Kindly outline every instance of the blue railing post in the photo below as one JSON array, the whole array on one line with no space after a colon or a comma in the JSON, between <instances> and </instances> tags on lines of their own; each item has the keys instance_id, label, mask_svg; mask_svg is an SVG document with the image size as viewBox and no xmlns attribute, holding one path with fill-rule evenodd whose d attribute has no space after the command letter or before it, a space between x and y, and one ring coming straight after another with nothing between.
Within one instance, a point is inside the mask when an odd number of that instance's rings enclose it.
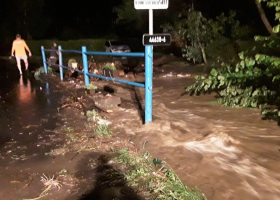
<instances>
[{"instance_id":1,"label":"blue railing post","mask_svg":"<svg viewBox=\"0 0 280 200\"><path fill-rule=\"evenodd\" d=\"M48 72L47 69L46 58L44 48L45 47L41 46L42 57L45 74L46 73Z\"/></svg>"},{"instance_id":2,"label":"blue railing post","mask_svg":"<svg viewBox=\"0 0 280 200\"><path fill-rule=\"evenodd\" d=\"M62 69L63 63L62 52L61 51L62 49L60 45L58 46L59 58L59 64L60 78L62 82L63 78L63 67Z\"/></svg>"},{"instance_id":3,"label":"blue railing post","mask_svg":"<svg viewBox=\"0 0 280 200\"><path fill-rule=\"evenodd\" d=\"M153 72L153 68L152 63L153 57L152 46L145 46L145 123L153 121L152 120L152 91L153 83L152 85Z\"/></svg>"},{"instance_id":4,"label":"blue railing post","mask_svg":"<svg viewBox=\"0 0 280 200\"><path fill-rule=\"evenodd\" d=\"M86 52L87 51L85 46L82 46L82 53L83 65L84 71L83 69L84 74L85 84L86 86L89 85L90 81L89 83L88 68L88 64Z\"/></svg>"}]
</instances>

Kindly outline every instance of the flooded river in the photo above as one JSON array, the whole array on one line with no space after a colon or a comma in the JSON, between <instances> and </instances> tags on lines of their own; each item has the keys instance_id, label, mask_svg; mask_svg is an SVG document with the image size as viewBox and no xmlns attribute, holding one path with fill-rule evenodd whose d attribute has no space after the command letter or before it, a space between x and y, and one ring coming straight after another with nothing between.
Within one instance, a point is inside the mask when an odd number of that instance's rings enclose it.
<instances>
[{"instance_id":1,"label":"flooded river","mask_svg":"<svg viewBox=\"0 0 280 200\"><path fill-rule=\"evenodd\" d=\"M214 103L215 97L211 95L191 96L187 95L181 96L185 87L193 82L193 78L163 77L154 78L153 99L153 122L143 125L137 101L143 106L144 100L144 90L127 88L117 84L118 89L116 95L120 96L125 104L121 106L119 111L112 113L107 118L113 122L112 130L114 134L132 141L141 148L143 144L152 155L168 162L184 183L190 187L197 187L211 200L280 200L280 129L276 122L262 120L259 109L240 109L226 108ZM44 152L51 150L48 145L39 145L49 143L56 121L53 117L57 110L58 102L62 94L57 91L53 85L35 79L29 75L19 76L15 70L4 70L1 75L0 94L0 171L1 186L0 193L0 199L11 200L15 197L30 196L36 197L39 193L34 187L32 195L29 191L19 190L23 185L17 185L17 181L21 183L28 183L29 175L34 171L42 173L53 167L58 171L64 167L58 163L52 165L51 158L44 157ZM62 195L57 194L55 199L64 199Z\"/></svg>"},{"instance_id":2,"label":"flooded river","mask_svg":"<svg viewBox=\"0 0 280 200\"><path fill-rule=\"evenodd\" d=\"M138 126L137 120L130 120L139 118L139 113L134 110L127 109L120 119L115 131L122 135L125 131L129 138L141 147L141 144L146 143L146 149L150 151L154 157L158 157L168 162L178 174L182 181L187 185L191 187L198 187L206 195L209 200L280 200L280 130L276 122L262 120L259 110L247 108L238 109L230 108L226 108L212 102L216 99L211 95L191 96L187 95L181 96L184 91L184 87L193 83L193 79L189 78L154 78L153 107L153 123L147 124L143 126ZM126 99L126 91L123 90L118 93ZM144 91L140 89L140 94L144 99Z\"/></svg>"}]
</instances>

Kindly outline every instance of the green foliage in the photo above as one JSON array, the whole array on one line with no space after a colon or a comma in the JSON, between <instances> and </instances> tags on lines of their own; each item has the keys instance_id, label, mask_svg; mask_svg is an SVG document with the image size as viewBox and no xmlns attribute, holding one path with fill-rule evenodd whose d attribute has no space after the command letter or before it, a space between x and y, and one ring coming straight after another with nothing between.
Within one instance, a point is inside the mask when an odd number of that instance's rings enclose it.
<instances>
[{"instance_id":1,"label":"green foliage","mask_svg":"<svg viewBox=\"0 0 280 200\"><path fill-rule=\"evenodd\" d=\"M87 47L87 51L104 51L104 46L106 39L104 38L98 38L96 39L84 39L76 40L60 41L56 41L57 45L59 45L63 48L61 49L70 50L81 50L82 45ZM33 55L41 56L41 46L44 46L45 49L50 49L52 46L53 40L27 40L26 42L29 47L31 50ZM46 56L48 57L49 56L48 53L50 52L46 52Z\"/></svg>"},{"instance_id":2,"label":"green foliage","mask_svg":"<svg viewBox=\"0 0 280 200\"><path fill-rule=\"evenodd\" d=\"M236 15L237 14L233 11L229 11L229 15L227 16L223 13L216 17L216 20L209 20L209 23L213 32L215 38L219 38L221 36L226 37L233 40L240 39L246 39L251 35L250 28L247 26L240 26L240 25L239 21L235 19Z\"/></svg>"},{"instance_id":3,"label":"green foliage","mask_svg":"<svg viewBox=\"0 0 280 200\"><path fill-rule=\"evenodd\" d=\"M198 77L195 84L187 88L187 91L194 91L195 93L216 91L219 95L219 102L226 106L237 107L257 107L261 108L269 103L275 102L275 95L280 93L278 87L280 83L278 75L280 71L279 64L280 59L276 57L271 57L266 55L256 54L255 58L245 56L244 53L240 53L240 57L241 61L235 66L226 66L220 69L213 69L207 78L202 76Z\"/></svg>"},{"instance_id":4,"label":"green foliage","mask_svg":"<svg viewBox=\"0 0 280 200\"><path fill-rule=\"evenodd\" d=\"M96 110L86 111L87 119L87 121L91 123L90 126L93 122L94 129L95 127L94 134L95 134L99 136L106 137L110 137L112 135L112 131L109 130L108 126L104 123L99 123L103 120L102 118L98 113Z\"/></svg>"},{"instance_id":5,"label":"green foliage","mask_svg":"<svg viewBox=\"0 0 280 200\"><path fill-rule=\"evenodd\" d=\"M112 133L112 131L110 131L107 125L103 124L101 125L97 125L95 132L96 135L104 137L111 137Z\"/></svg>"},{"instance_id":6,"label":"green foliage","mask_svg":"<svg viewBox=\"0 0 280 200\"><path fill-rule=\"evenodd\" d=\"M92 84L87 84L89 85L85 86L85 89L97 89L98 87L97 86Z\"/></svg>"},{"instance_id":7,"label":"green foliage","mask_svg":"<svg viewBox=\"0 0 280 200\"><path fill-rule=\"evenodd\" d=\"M193 85L187 88L187 91L191 91L195 93L206 92L210 92L214 91L218 93L218 101L226 106L237 107L244 107L265 108L265 106L270 105L275 106L279 108L280 102L280 60L278 50L280 38L276 34L268 37L255 36L256 41L263 41L264 43L262 51L268 54L260 53L256 53L254 48L250 51L239 53L240 62L235 65L227 65L220 69L213 69L208 77L200 76L196 77L196 83ZM278 5L280 1L277 0ZM280 9L278 6L276 9Z\"/></svg>"},{"instance_id":8,"label":"green foliage","mask_svg":"<svg viewBox=\"0 0 280 200\"><path fill-rule=\"evenodd\" d=\"M214 20L210 19L209 20L204 17L201 12L196 11L192 8L187 11L184 11L178 15L178 19L172 24L166 24L162 26L164 32L171 31L175 40L180 41L176 44L181 47L182 51L182 55L195 63L204 61L205 63L207 62L205 50L210 44L214 42L218 43L221 38L228 38L232 40L247 38L250 32L249 28L245 26L240 26L239 21L235 20L236 13L231 10L228 17L223 13Z\"/></svg>"},{"instance_id":9,"label":"green foliage","mask_svg":"<svg viewBox=\"0 0 280 200\"><path fill-rule=\"evenodd\" d=\"M103 66L103 70L106 70L104 69L109 70L116 70L116 68L114 64L115 63L107 63Z\"/></svg>"},{"instance_id":10,"label":"green foliage","mask_svg":"<svg viewBox=\"0 0 280 200\"><path fill-rule=\"evenodd\" d=\"M114 160L123 164L127 171L125 175L128 185L142 191L147 199L170 200L180 199L189 200L206 200L206 197L197 189L191 189L184 185L176 174L170 166L165 162L157 158L152 159L148 151L142 154L130 152L126 149L118 149L119 156Z\"/></svg>"},{"instance_id":11,"label":"green foliage","mask_svg":"<svg viewBox=\"0 0 280 200\"><path fill-rule=\"evenodd\" d=\"M207 57L208 60L212 63L228 63L237 62L238 60L238 56L236 52L239 50L239 46L237 50L236 47L232 41L228 38L224 37L221 37L217 40L215 40L206 47L205 49ZM226 52L225 50L226 48Z\"/></svg>"},{"instance_id":12,"label":"green foliage","mask_svg":"<svg viewBox=\"0 0 280 200\"><path fill-rule=\"evenodd\" d=\"M43 66L40 66L42 67L38 68L34 74L35 79L36 78L39 78L40 75L45 73L45 70ZM47 67L48 73L52 73L53 72L51 67Z\"/></svg>"},{"instance_id":13,"label":"green foliage","mask_svg":"<svg viewBox=\"0 0 280 200\"><path fill-rule=\"evenodd\" d=\"M208 23L207 19L203 17L201 12L196 11L193 9L189 9L188 11L184 11L178 15L178 21L175 22L174 25L170 24L166 24L162 26L164 28L164 32L172 31L175 38L179 38L181 40L180 44L179 44L182 50L182 55L188 59L186 60L191 60L195 63L196 62L202 62L202 53L201 48L207 44L211 39L211 34L208 30Z\"/></svg>"},{"instance_id":14,"label":"green foliage","mask_svg":"<svg viewBox=\"0 0 280 200\"><path fill-rule=\"evenodd\" d=\"M90 110L86 112L87 120L90 122L95 122L101 119L101 118L97 111L93 109L93 110L90 111Z\"/></svg>"}]
</instances>

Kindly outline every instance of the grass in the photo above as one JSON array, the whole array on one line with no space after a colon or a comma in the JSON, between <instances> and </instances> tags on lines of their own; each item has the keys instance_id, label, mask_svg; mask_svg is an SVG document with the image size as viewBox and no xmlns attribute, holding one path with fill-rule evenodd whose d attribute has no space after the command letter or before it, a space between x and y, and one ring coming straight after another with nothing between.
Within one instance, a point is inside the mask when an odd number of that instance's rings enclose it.
<instances>
[{"instance_id":1,"label":"grass","mask_svg":"<svg viewBox=\"0 0 280 200\"><path fill-rule=\"evenodd\" d=\"M111 137L112 133L109 129L107 124L97 124L104 120L100 117L97 111L93 109L94 110L88 111L86 112L88 124L89 127L93 127L94 129L94 134L98 136L105 137Z\"/></svg>"},{"instance_id":2,"label":"grass","mask_svg":"<svg viewBox=\"0 0 280 200\"><path fill-rule=\"evenodd\" d=\"M107 125L98 125L95 131L95 134L99 135L97 136L107 137L111 137L112 133L109 129Z\"/></svg>"},{"instance_id":3,"label":"grass","mask_svg":"<svg viewBox=\"0 0 280 200\"><path fill-rule=\"evenodd\" d=\"M87 51L104 51L104 44L106 40L103 38L99 38L97 39L84 39L76 40L60 41L56 41L56 42L58 46L60 45L62 49L67 50L76 50L81 51L81 47L84 46L88 47L87 48ZM27 40L26 42L29 47L31 50L33 55L40 56L41 56L41 46L43 46L45 50L46 49L50 49L52 46L53 40ZM63 53L66 54L73 54L71 53ZM46 52L47 55L50 52Z\"/></svg>"},{"instance_id":4,"label":"grass","mask_svg":"<svg viewBox=\"0 0 280 200\"><path fill-rule=\"evenodd\" d=\"M132 152L127 149L122 149L115 151L120 155L114 159L116 162L120 163L124 166L125 172L125 177L128 185L132 187L136 190L140 190L146 199L171 200L175 199L194 200L206 200L205 195L201 193L198 189L191 189L184 185L171 167L165 162L157 158L152 159L148 152L142 153L136 152Z\"/></svg>"},{"instance_id":5,"label":"grass","mask_svg":"<svg viewBox=\"0 0 280 200\"><path fill-rule=\"evenodd\" d=\"M69 151L79 152L85 150L90 151L88 150L99 152L103 154L114 154L110 161L106 163L106 165L110 164L110 168L114 172L118 172L118 177L112 176L109 180L117 182L119 177L123 177L126 185L134 190L138 194L145 199L170 200L207 200L204 194L196 188L192 189L184 185L171 167L166 162L161 160L158 158L152 158L149 152L139 152L139 150L125 139L124 140L113 136L104 118L100 116L96 110L88 110L86 113L86 124L87 128L85 132L83 131L77 132L74 128L67 126L62 127L61 131L65 136L66 142L64 147L51 152L50 155L57 155L61 152L62 155ZM92 168L100 167L99 165L89 158L89 163ZM145 143L142 148L145 149ZM100 182L101 185L106 183ZM92 138L91 134L94 135Z\"/></svg>"}]
</instances>

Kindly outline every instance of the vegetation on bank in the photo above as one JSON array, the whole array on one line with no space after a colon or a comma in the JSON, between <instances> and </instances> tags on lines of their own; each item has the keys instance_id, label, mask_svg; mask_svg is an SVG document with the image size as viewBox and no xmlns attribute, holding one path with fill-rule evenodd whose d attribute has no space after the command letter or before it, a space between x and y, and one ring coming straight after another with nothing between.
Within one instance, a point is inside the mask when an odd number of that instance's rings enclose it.
<instances>
[{"instance_id":1,"label":"vegetation on bank","mask_svg":"<svg viewBox=\"0 0 280 200\"><path fill-rule=\"evenodd\" d=\"M122 165L125 172L125 177L128 182L129 186L137 189L135 190L140 190L146 199L171 200L179 199L190 200L206 200L205 195L201 193L198 189L191 189L184 185L174 171L166 162L161 160L157 158L152 158L148 151L142 153L129 151L128 149L120 149L116 151L119 155L118 157L114 158L114 160Z\"/></svg>"},{"instance_id":2,"label":"vegetation on bank","mask_svg":"<svg viewBox=\"0 0 280 200\"><path fill-rule=\"evenodd\" d=\"M181 12L173 23L169 23L162 25L163 31L171 33L175 41L177 46L181 48L182 52L182 56L194 64L203 62L207 65L209 57L212 60L221 60L225 61L230 62L237 60L237 53L240 49L239 45L239 41L243 40L247 40L251 38L252 34L248 26L241 26L238 20L236 20L236 13L231 10L227 16L223 13L214 20L205 18L200 11L196 11L193 7L188 10L184 10Z\"/></svg>"},{"instance_id":3,"label":"vegetation on bank","mask_svg":"<svg viewBox=\"0 0 280 200\"><path fill-rule=\"evenodd\" d=\"M157 158L153 158L145 149L145 142L142 149L140 149L130 141L124 140L118 137L115 137L113 132L109 128L110 121L101 116L96 109L84 111L80 114L75 111L75 114L66 115L62 114L64 119L70 125L65 125L56 130L58 137L63 138L65 142L60 148L54 149L48 154L53 156L62 155L68 152L76 152L87 151L96 152L106 156L108 160L102 159L108 170L104 170L104 177L101 182L95 184L105 184L110 181L110 187L120 187L120 183L132 189L136 199L148 199L171 200L179 199L190 200L206 200L206 196L197 189L192 189L184 185L171 167L164 161ZM76 94L72 91L70 96L66 98L64 103L58 110L72 107L77 109L77 105L86 104L85 97L81 97L77 98ZM93 169L100 166L100 158L89 158L88 162L88 166L92 166ZM84 127L74 125L70 123L73 120L78 121L79 118L85 121Z\"/></svg>"},{"instance_id":4,"label":"vegetation on bank","mask_svg":"<svg viewBox=\"0 0 280 200\"><path fill-rule=\"evenodd\" d=\"M53 40L27 40L26 42L31 50L32 50L33 55L38 55L38 56L42 55L41 52L41 46L44 46L45 49L51 49L53 41L54 42L55 42L63 48L61 49L72 50L81 50L82 45L83 46L86 46L88 51L104 51L105 38L99 38L97 39L89 39L71 40L65 41L57 40L59 41Z\"/></svg>"},{"instance_id":5,"label":"vegetation on bank","mask_svg":"<svg viewBox=\"0 0 280 200\"><path fill-rule=\"evenodd\" d=\"M219 69L212 69L212 70L209 76L197 76L195 84L187 88L187 90L197 94L205 92L217 92L218 102L226 106L235 107L247 107L260 108L265 116L265 118L272 119L280 122L280 87L279 89L280 81L280 63L279 50L280 36L279 38L280 23L273 28L273 33L269 36L255 36L256 44L261 43L263 48L256 48L256 46L243 52L239 53L239 61L231 64L223 63L223 67ZM266 0L268 7L274 7L276 11L275 19L280 21L280 17L277 13L280 7L280 0Z\"/></svg>"}]
</instances>

